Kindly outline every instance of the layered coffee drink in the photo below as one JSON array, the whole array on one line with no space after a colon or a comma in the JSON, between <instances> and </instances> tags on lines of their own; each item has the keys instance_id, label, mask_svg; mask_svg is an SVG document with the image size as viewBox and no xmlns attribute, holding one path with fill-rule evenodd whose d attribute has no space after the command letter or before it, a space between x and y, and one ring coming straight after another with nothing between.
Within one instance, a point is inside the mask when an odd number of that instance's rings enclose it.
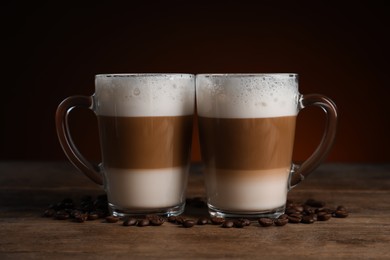
<instances>
[{"instance_id":1,"label":"layered coffee drink","mask_svg":"<svg viewBox=\"0 0 390 260\"><path fill-rule=\"evenodd\" d=\"M96 80L95 102L94 106L98 121L102 152L104 180L105 189L107 193L110 206L116 215L126 214L167 212L167 214L179 214L184 210L185 194L189 165L192 134L195 93L194 88L194 76L185 74L175 75L157 75L131 76L118 74L120 75L97 75Z\"/></svg>"},{"instance_id":2,"label":"layered coffee drink","mask_svg":"<svg viewBox=\"0 0 390 260\"><path fill-rule=\"evenodd\" d=\"M198 75L196 80L197 104L199 119L199 128L202 157L206 166L205 172L208 203L211 214L221 216L260 216L264 213L274 213L283 212L287 196L294 140L296 118L298 111L299 95L296 74L234 75L209 74L211 75Z\"/></svg>"}]
</instances>

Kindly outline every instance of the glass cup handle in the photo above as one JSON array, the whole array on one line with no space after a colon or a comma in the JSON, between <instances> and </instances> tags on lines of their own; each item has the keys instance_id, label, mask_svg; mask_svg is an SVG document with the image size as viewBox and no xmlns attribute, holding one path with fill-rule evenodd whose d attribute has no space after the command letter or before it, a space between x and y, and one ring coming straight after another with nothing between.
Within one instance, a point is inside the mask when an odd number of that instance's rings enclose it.
<instances>
[{"instance_id":1,"label":"glass cup handle","mask_svg":"<svg viewBox=\"0 0 390 260\"><path fill-rule=\"evenodd\" d=\"M100 170L99 166L93 164L88 161L79 151L75 145L72 139L69 128L68 121L68 116L72 109L77 107L86 108L93 110L93 96L71 96L62 101L58 107L55 116L56 128L59 141L66 155L73 165L77 168L93 181L99 185L103 185L103 179Z\"/></svg>"},{"instance_id":2,"label":"glass cup handle","mask_svg":"<svg viewBox=\"0 0 390 260\"><path fill-rule=\"evenodd\" d=\"M300 103L300 110L305 108L309 106L316 106L321 108L325 112L326 116L326 121L325 130L323 134L322 139L319 145L309 158L301 164L292 164L291 172L290 176L289 189L293 188L312 172L314 169L318 167L328 154L333 144L335 138L337 125L337 108L334 102L330 99L322 95L316 94L310 94L301 96Z\"/></svg>"}]
</instances>

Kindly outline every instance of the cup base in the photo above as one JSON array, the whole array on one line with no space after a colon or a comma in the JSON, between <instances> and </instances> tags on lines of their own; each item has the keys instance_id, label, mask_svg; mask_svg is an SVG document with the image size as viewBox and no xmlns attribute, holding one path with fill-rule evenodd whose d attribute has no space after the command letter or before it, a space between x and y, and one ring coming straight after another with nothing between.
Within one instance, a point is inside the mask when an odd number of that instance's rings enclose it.
<instances>
[{"instance_id":1,"label":"cup base","mask_svg":"<svg viewBox=\"0 0 390 260\"><path fill-rule=\"evenodd\" d=\"M208 203L209 213L211 217L233 218L244 218L248 219L269 218L277 218L281 215L285 213L285 205L282 206L274 209L261 211L236 211L222 210L215 207L209 204Z\"/></svg>"},{"instance_id":2,"label":"cup base","mask_svg":"<svg viewBox=\"0 0 390 260\"><path fill-rule=\"evenodd\" d=\"M110 213L114 216L119 217L128 217L133 216L140 217L150 215L157 215L165 217L173 216L177 216L183 213L185 208L185 202L182 203L176 206L165 208L143 209L126 209L116 206L112 203L108 203Z\"/></svg>"}]
</instances>

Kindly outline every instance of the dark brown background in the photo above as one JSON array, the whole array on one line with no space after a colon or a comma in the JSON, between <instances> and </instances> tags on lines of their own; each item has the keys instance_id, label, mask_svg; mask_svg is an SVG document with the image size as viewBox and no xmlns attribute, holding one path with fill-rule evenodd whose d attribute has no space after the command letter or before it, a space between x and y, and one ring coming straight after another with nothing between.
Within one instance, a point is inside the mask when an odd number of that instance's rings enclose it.
<instances>
[{"instance_id":1,"label":"dark brown background","mask_svg":"<svg viewBox=\"0 0 390 260\"><path fill-rule=\"evenodd\" d=\"M328 160L343 162L390 162L390 133L389 84L389 45L388 34L389 10L385 5L385 1L364 1L360 3L339 1L301 1L294 3L271 1L260 1L256 4L250 4L243 1L227 1L210 3L201 1L167 1L136 3L125 5L104 2L89 4L55 4L50 3L28 4L12 4L5 0L1 5L1 25L2 65L0 114L1 118L0 137L0 160L66 160L58 143L55 131L54 118L56 107L65 97L76 94L91 95L94 90L94 75L100 73L149 72L179 72L196 73L219 72L299 72L301 93L322 93L332 98L339 107L340 123L336 142ZM319 109L310 109L299 116L294 160L304 160L318 144L322 131L324 118ZM96 119L91 111L75 111L70 117L75 140L84 154L93 160L99 160L99 151ZM193 155L193 160L200 160L199 149L195 133Z\"/></svg>"}]
</instances>

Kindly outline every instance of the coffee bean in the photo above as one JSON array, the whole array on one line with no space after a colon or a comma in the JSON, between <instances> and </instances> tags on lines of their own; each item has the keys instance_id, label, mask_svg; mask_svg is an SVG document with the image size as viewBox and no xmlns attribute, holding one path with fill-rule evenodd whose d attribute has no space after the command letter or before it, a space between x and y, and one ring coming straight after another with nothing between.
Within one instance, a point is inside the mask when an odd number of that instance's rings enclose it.
<instances>
[{"instance_id":1,"label":"coffee bean","mask_svg":"<svg viewBox=\"0 0 390 260\"><path fill-rule=\"evenodd\" d=\"M166 220L163 216L155 215L156 214L152 215L148 215L144 218L147 218L149 220L151 225L154 226L159 226L163 224Z\"/></svg>"},{"instance_id":2,"label":"coffee bean","mask_svg":"<svg viewBox=\"0 0 390 260\"><path fill-rule=\"evenodd\" d=\"M137 220L136 218L128 217L123 221L123 226L133 226L137 224Z\"/></svg>"},{"instance_id":3,"label":"coffee bean","mask_svg":"<svg viewBox=\"0 0 390 260\"><path fill-rule=\"evenodd\" d=\"M96 212L90 212L88 215L88 216L87 220L95 220L99 218L99 214Z\"/></svg>"},{"instance_id":4,"label":"coffee bean","mask_svg":"<svg viewBox=\"0 0 390 260\"><path fill-rule=\"evenodd\" d=\"M326 208L318 208L314 210L316 211L315 212L316 214L320 212L324 212L329 214L333 214L335 210L334 209Z\"/></svg>"},{"instance_id":5,"label":"coffee bean","mask_svg":"<svg viewBox=\"0 0 390 260\"><path fill-rule=\"evenodd\" d=\"M245 224L246 223L241 220L235 220L234 223L234 227L238 228L242 228L246 226Z\"/></svg>"},{"instance_id":6,"label":"coffee bean","mask_svg":"<svg viewBox=\"0 0 390 260\"><path fill-rule=\"evenodd\" d=\"M310 224L314 223L315 221L313 217L309 215L310 216L303 216L301 220L301 223Z\"/></svg>"},{"instance_id":7,"label":"coffee bean","mask_svg":"<svg viewBox=\"0 0 390 260\"><path fill-rule=\"evenodd\" d=\"M317 215L317 220L320 221L326 221L330 219L332 215L331 214L324 211L320 212L318 212Z\"/></svg>"},{"instance_id":8,"label":"coffee bean","mask_svg":"<svg viewBox=\"0 0 390 260\"><path fill-rule=\"evenodd\" d=\"M288 215L287 214L283 214L279 216L278 219L288 219Z\"/></svg>"},{"instance_id":9,"label":"coffee bean","mask_svg":"<svg viewBox=\"0 0 390 260\"><path fill-rule=\"evenodd\" d=\"M301 205L295 205L291 208L293 209L297 212L301 213L302 211L303 213L304 207Z\"/></svg>"},{"instance_id":10,"label":"coffee bean","mask_svg":"<svg viewBox=\"0 0 390 260\"><path fill-rule=\"evenodd\" d=\"M47 217L49 218L54 216L56 212L54 209L46 209L43 214L43 217Z\"/></svg>"},{"instance_id":11,"label":"coffee bean","mask_svg":"<svg viewBox=\"0 0 390 260\"><path fill-rule=\"evenodd\" d=\"M346 211L340 210L336 210L334 214L335 217L340 218L344 218L348 217L348 212Z\"/></svg>"},{"instance_id":12,"label":"coffee bean","mask_svg":"<svg viewBox=\"0 0 390 260\"><path fill-rule=\"evenodd\" d=\"M186 220L182 223L183 227L188 228L190 228L194 226L195 225L195 221L193 220Z\"/></svg>"},{"instance_id":13,"label":"coffee bean","mask_svg":"<svg viewBox=\"0 0 390 260\"><path fill-rule=\"evenodd\" d=\"M304 205L303 210L303 214L308 215L310 215L315 214L315 210L317 209L311 207L307 205Z\"/></svg>"},{"instance_id":14,"label":"coffee bean","mask_svg":"<svg viewBox=\"0 0 390 260\"><path fill-rule=\"evenodd\" d=\"M119 218L115 216L111 215L106 217L105 218L106 222L109 223L115 223L119 221Z\"/></svg>"},{"instance_id":15,"label":"coffee bean","mask_svg":"<svg viewBox=\"0 0 390 260\"><path fill-rule=\"evenodd\" d=\"M177 216L179 217L176 217L175 223L179 225L182 225L184 223L185 219L183 217Z\"/></svg>"},{"instance_id":16,"label":"coffee bean","mask_svg":"<svg viewBox=\"0 0 390 260\"><path fill-rule=\"evenodd\" d=\"M347 210L344 206L340 205L341 206L337 206L336 211L338 210L339 211L347 211Z\"/></svg>"},{"instance_id":17,"label":"coffee bean","mask_svg":"<svg viewBox=\"0 0 390 260\"><path fill-rule=\"evenodd\" d=\"M274 224L274 220L270 218L260 218L258 221L261 226L264 227L268 227L273 225Z\"/></svg>"},{"instance_id":18,"label":"coffee bean","mask_svg":"<svg viewBox=\"0 0 390 260\"><path fill-rule=\"evenodd\" d=\"M320 208L325 206L325 202L317 200L312 199L308 199L305 203L306 205L317 208Z\"/></svg>"},{"instance_id":19,"label":"coffee bean","mask_svg":"<svg viewBox=\"0 0 390 260\"><path fill-rule=\"evenodd\" d=\"M213 217L210 219L212 224L216 225L220 225L224 223L225 219L221 217Z\"/></svg>"},{"instance_id":20,"label":"coffee bean","mask_svg":"<svg viewBox=\"0 0 390 260\"><path fill-rule=\"evenodd\" d=\"M76 222L82 223L86 221L88 217L88 214L84 213L85 214L80 214L75 216L74 219L75 223Z\"/></svg>"},{"instance_id":21,"label":"coffee bean","mask_svg":"<svg viewBox=\"0 0 390 260\"><path fill-rule=\"evenodd\" d=\"M150 220L145 218L144 219L138 220L137 225L137 226L142 227L149 226L150 224Z\"/></svg>"},{"instance_id":22,"label":"coffee bean","mask_svg":"<svg viewBox=\"0 0 390 260\"><path fill-rule=\"evenodd\" d=\"M72 210L70 213L70 217L73 218L74 218L82 214L83 214L83 212L79 210Z\"/></svg>"},{"instance_id":23,"label":"coffee bean","mask_svg":"<svg viewBox=\"0 0 390 260\"><path fill-rule=\"evenodd\" d=\"M288 217L287 216L282 218L278 217L280 218L274 220L275 225L278 226L282 226L286 225L289 221Z\"/></svg>"},{"instance_id":24,"label":"coffee bean","mask_svg":"<svg viewBox=\"0 0 390 260\"><path fill-rule=\"evenodd\" d=\"M300 223L302 219L302 215L298 214L290 214L292 215L288 215L289 224L290 223Z\"/></svg>"},{"instance_id":25,"label":"coffee bean","mask_svg":"<svg viewBox=\"0 0 390 260\"><path fill-rule=\"evenodd\" d=\"M242 218L239 220L242 221L245 226L249 226L251 223L252 222L248 219Z\"/></svg>"},{"instance_id":26,"label":"coffee bean","mask_svg":"<svg viewBox=\"0 0 390 260\"><path fill-rule=\"evenodd\" d=\"M66 220L70 218L70 214L68 213L64 210L59 210L61 211L57 211L54 216L56 218L54 219L61 220Z\"/></svg>"},{"instance_id":27,"label":"coffee bean","mask_svg":"<svg viewBox=\"0 0 390 260\"><path fill-rule=\"evenodd\" d=\"M167 220L167 221L172 223L176 223L176 218L178 217L174 216L169 216Z\"/></svg>"},{"instance_id":28,"label":"coffee bean","mask_svg":"<svg viewBox=\"0 0 390 260\"><path fill-rule=\"evenodd\" d=\"M198 219L197 224L200 225L205 225L209 223L209 219L205 217L202 217Z\"/></svg>"},{"instance_id":29,"label":"coffee bean","mask_svg":"<svg viewBox=\"0 0 390 260\"><path fill-rule=\"evenodd\" d=\"M161 226L165 221L166 220L162 217L157 217L159 218L153 218L150 220L150 224L153 226Z\"/></svg>"},{"instance_id":30,"label":"coffee bean","mask_svg":"<svg viewBox=\"0 0 390 260\"><path fill-rule=\"evenodd\" d=\"M294 214L300 213L298 211L292 207L291 208L287 208L285 211L285 214L289 215Z\"/></svg>"},{"instance_id":31,"label":"coffee bean","mask_svg":"<svg viewBox=\"0 0 390 260\"><path fill-rule=\"evenodd\" d=\"M230 220L226 220L222 225L223 228L231 228L235 225L234 221Z\"/></svg>"}]
</instances>

